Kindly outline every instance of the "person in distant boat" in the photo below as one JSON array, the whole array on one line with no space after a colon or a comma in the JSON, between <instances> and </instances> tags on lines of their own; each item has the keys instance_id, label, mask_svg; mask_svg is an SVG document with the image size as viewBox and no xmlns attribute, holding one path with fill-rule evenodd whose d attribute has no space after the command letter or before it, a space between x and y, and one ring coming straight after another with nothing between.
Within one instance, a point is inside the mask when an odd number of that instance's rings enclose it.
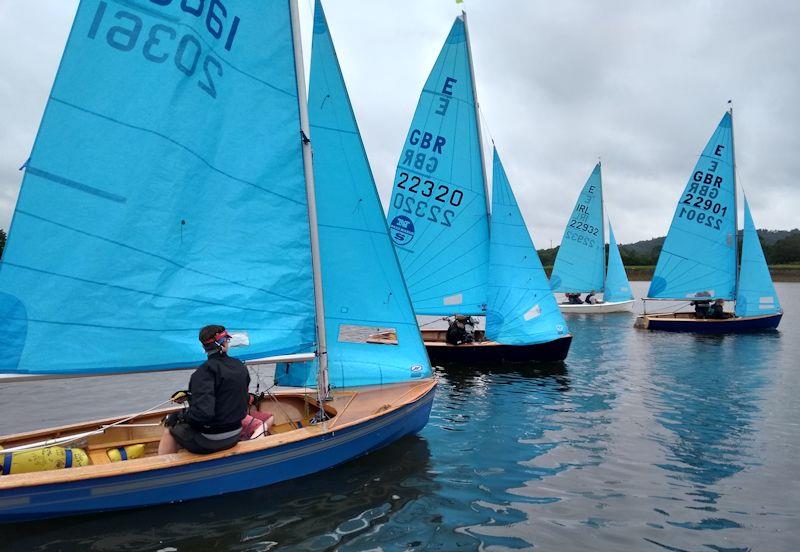
<instances>
[{"instance_id":1,"label":"person in distant boat","mask_svg":"<svg viewBox=\"0 0 800 552\"><path fill-rule=\"evenodd\" d=\"M248 415L250 375L244 363L227 355L231 337L222 325L209 325L200 329L199 338L209 358L191 375L189 386L189 406L186 410L170 414L165 421L165 430L159 443L158 454L176 453L180 447L197 454L208 454L233 447L240 439L242 431L242 421Z\"/></svg>"},{"instance_id":2,"label":"person in distant boat","mask_svg":"<svg viewBox=\"0 0 800 552\"><path fill-rule=\"evenodd\" d=\"M474 342L474 327L476 323L475 319L470 316L456 315L449 325L446 336L446 342L453 345L459 345L463 343L470 343Z\"/></svg>"},{"instance_id":3,"label":"person in distant boat","mask_svg":"<svg viewBox=\"0 0 800 552\"><path fill-rule=\"evenodd\" d=\"M710 312L711 304L711 300L695 300L690 303L695 309L695 317L697 318L704 319L708 317Z\"/></svg>"},{"instance_id":4,"label":"person in distant boat","mask_svg":"<svg viewBox=\"0 0 800 552\"><path fill-rule=\"evenodd\" d=\"M584 301L585 303L590 304L596 304L599 302L598 301L595 295L595 291L591 290L587 295Z\"/></svg>"},{"instance_id":5,"label":"person in distant boat","mask_svg":"<svg viewBox=\"0 0 800 552\"><path fill-rule=\"evenodd\" d=\"M567 293L565 294L568 304L583 304L583 302L580 298L580 294L578 293Z\"/></svg>"},{"instance_id":6,"label":"person in distant boat","mask_svg":"<svg viewBox=\"0 0 800 552\"><path fill-rule=\"evenodd\" d=\"M710 307L708 317L714 319L721 319L725 318L724 307L724 299L717 299Z\"/></svg>"}]
</instances>

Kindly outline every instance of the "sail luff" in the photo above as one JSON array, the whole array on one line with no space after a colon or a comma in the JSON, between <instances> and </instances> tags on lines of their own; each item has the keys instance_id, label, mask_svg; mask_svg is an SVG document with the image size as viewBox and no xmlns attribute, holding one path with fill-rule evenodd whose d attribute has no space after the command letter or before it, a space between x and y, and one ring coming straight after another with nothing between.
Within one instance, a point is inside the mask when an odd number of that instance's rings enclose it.
<instances>
[{"instance_id":1,"label":"sail luff","mask_svg":"<svg viewBox=\"0 0 800 552\"><path fill-rule=\"evenodd\" d=\"M604 195L602 175L602 163L600 159L598 159L598 166L600 169L599 179L600 193L600 210L601 216L600 233L601 243L603 244L602 267L602 284L601 289L605 289L606 285L608 264L605 245L606 243L605 227L606 223L606 216L604 202ZM608 223L610 227L610 219Z\"/></svg>"},{"instance_id":2,"label":"sail luff","mask_svg":"<svg viewBox=\"0 0 800 552\"><path fill-rule=\"evenodd\" d=\"M736 276L735 282L734 297L738 296L739 281L740 272L739 267L738 228L738 186L736 166L734 127L733 112L733 107L731 106L728 111L731 119L731 152L733 171L733 198L734 228L733 247L734 251L733 258L733 271Z\"/></svg>"},{"instance_id":3,"label":"sail luff","mask_svg":"<svg viewBox=\"0 0 800 552\"><path fill-rule=\"evenodd\" d=\"M464 23L465 31L467 54L470 72L472 88L477 131L481 166L484 188L484 192L488 220L491 221L491 205L489 196L488 179L484 150L484 146L481 121L480 116L480 109L478 100L475 76L470 37L466 11L462 11L462 19Z\"/></svg>"},{"instance_id":4,"label":"sail luff","mask_svg":"<svg viewBox=\"0 0 800 552\"><path fill-rule=\"evenodd\" d=\"M311 144L309 139L310 133L302 48L302 41L297 0L289 0L290 4L291 21L297 90L300 118L300 127L309 224L311 248L312 271L314 283L315 317L317 332L317 347L318 363L317 388L319 398L324 399L330 396L330 387L328 381L328 364L325 319L318 225Z\"/></svg>"}]
</instances>

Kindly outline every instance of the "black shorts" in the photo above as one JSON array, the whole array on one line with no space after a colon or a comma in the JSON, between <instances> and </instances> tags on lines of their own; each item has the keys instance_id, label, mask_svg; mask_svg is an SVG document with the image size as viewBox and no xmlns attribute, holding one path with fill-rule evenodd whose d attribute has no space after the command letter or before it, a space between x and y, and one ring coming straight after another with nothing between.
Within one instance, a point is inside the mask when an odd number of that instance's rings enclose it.
<instances>
[{"instance_id":1,"label":"black shorts","mask_svg":"<svg viewBox=\"0 0 800 552\"><path fill-rule=\"evenodd\" d=\"M219 440L212 440L205 437L186 422L180 422L170 428L170 432L180 446L190 452L197 454L207 454L231 448L237 444L240 439L240 435L238 434L228 438Z\"/></svg>"}]
</instances>

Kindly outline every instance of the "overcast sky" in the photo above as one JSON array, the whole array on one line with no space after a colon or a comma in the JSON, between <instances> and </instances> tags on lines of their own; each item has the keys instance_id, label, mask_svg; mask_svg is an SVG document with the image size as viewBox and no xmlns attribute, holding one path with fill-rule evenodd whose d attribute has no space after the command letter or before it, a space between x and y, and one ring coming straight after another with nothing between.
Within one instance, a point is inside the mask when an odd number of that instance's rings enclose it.
<instances>
[{"instance_id":1,"label":"overcast sky","mask_svg":"<svg viewBox=\"0 0 800 552\"><path fill-rule=\"evenodd\" d=\"M738 177L748 196L757 226L780 230L800 226L796 178L800 171L800 55L800 2L793 0L601 1L545 0L447 0L327 0L324 7L382 199L389 198L394 170L423 84L456 15L463 6L468 12L479 100L489 136L494 138L537 248L558 243L578 193L599 156L603 161L606 207L619 242L625 243L666 234L677 200L699 154L722 115L729 97L734 100ZM8 228L22 177L18 169L28 157L78 1L74 0L0 0L0 227ZM311 0L299 0L304 24L305 54L309 54Z\"/></svg>"}]
</instances>

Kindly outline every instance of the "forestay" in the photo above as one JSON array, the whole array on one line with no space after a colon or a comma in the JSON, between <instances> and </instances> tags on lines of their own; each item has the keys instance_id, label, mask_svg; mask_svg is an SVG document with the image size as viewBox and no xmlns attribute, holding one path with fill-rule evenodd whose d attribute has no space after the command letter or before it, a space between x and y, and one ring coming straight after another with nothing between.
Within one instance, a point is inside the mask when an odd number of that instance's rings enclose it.
<instances>
[{"instance_id":1,"label":"forestay","mask_svg":"<svg viewBox=\"0 0 800 552\"><path fill-rule=\"evenodd\" d=\"M769 271L751 214L747 200L745 198L744 207L744 225L739 284L736 299L735 313L737 317L766 315L782 312L780 304Z\"/></svg>"},{"instance_id":2,"label":"forestay","mask_svg":"<svg viewBox=\"0 0 800 552\"><path fill-rule=\"evenodd\" d=\"M245 358L313 351L315 342L313 292L306 196L301 149L298 97L288 2L201 2L190 9L185 2L138 3L84 0L80 5L25 174L0 273L0 313L7 337L0 372L109 373L194 365L203 359L196 335L201 326L215 322L250 335Z\"/></svg>"},{"instance_id":3,"label":"forestay","mask_svg":"<svg viewBox=\"0 0 800 552\"><path fill-rule=\"evenodd\" d=\"M309 108L318 218L327 339L329 381L335 387L345 387L406 381L416 378L430 377L432 373L394 250L390 240L380 201L321 4L316 0L310 78ZM308 364L280 365L276 373L279 384L313 386L316 381L316 368ZM395 329L396 344L379 344L368 337L379 328Z\"/></svg>"},{"instance_id":4,"label":"forestay","mask_svg":"<svg viewBox=\"0 0 800 552\"><path fill-rule=\"evenodd\" d=\"M648 294L650 298L669 299L684 299L697 297L731 299L735 298L736 278L736 213L734 167L734 150L731 113L726 113L702 153L679 201L655 270Z\"/></svg>"},{"instance_id":5,"label":"forestay","mask_svg":"<svg viewBox=\"0 0 800 552\"><path fill-rule=\"evenodd\" d=\"M488 219L476 109L465 23L459 16L455 22L423 89L397 168L388 216L389 226L416 313L436 315L465 314L484 314L488 263Z\"/></svg>"},{"instance_id":6,"label":"forestay","mask_svg":"<svg viewBox=\"0 0 800 552\"><path fill-rule=\"evenodd\" d=\"M488 339L505 344L518 345L544 343L567 335L568 329L550 288L547 277L530 236L497 152L494 150L489 286L486 335Z\"/></svg>"},{"instance_id":7,"label":"forestay","mask_svg":"<svg viewBox=\"0 0 800 552\"><path fill-rule=\"evenodd\" d=\"M609 220L609 242L607 271L604 292L604 300L609 302L628 301L633 299L633 297L631 289L620 253L611 225Z\"/></svg>"},{"instance_id":8,"label":"forestay","mask_svg":"<svg viewBox=\"0 0 800 552\"><path fill-rule=\"evenodd\" d=\"M605 254L605 244L603 226L603 213L601 167L598 162L587 180L578 198L564 233L554 264L550 282L553 290L557 292L579 292L600 291L604 288Z\"/></svg>"}]
</instances>

